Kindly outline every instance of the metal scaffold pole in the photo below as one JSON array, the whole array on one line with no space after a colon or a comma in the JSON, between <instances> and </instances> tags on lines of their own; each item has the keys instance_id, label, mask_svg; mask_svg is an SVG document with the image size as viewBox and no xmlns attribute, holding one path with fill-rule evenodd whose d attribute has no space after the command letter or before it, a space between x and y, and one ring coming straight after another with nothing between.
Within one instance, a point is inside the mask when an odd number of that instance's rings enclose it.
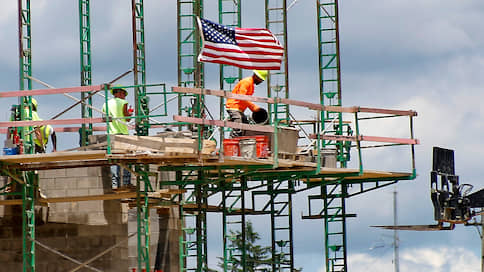
<instances>
[{"instance_id":1,"label":"metal scaffold pole","mask_svg":"<svg viewBox=\"0 0 484 272\"><path fill-rule=\"evenodd\" d=\"M272 236L272 271L290 272L294 271L293 240L292 197L294 191L294 185L292 180L270 180L268 183L268 191L270 194L271 226Z\"/></svg>"},{"instance_id":2,"label":"metal scaffold pole","mask_svg":"<svg viewBox=\"0 0 484 272\"><path fill-rule=\"evenodd\" d=\"M149 101L146 90L146 69L145 46L144 14L144 9L143 0L132 0L132 20L133 42L133 69L134 73L135 97L136 135L148 135L149 125L148 114L149 116Z\"/></svg>"},{"instance_id":3,"label":"metal scaffold pole","mask_svg":"<svg viewBox=\"0 0 484 272\"><path fill-rule=\"evenodd\" d=\"M245 239L240 240L241 245L237 244L238 235L245 235L246 218L245 213L245 191L247 186L245 177L232 177L223 181L222 186L222 206L223 234L224 256L224 271L231 271L237 267L244 268L246 264L245 259L245 252L243 249L245 246Z\"/></svg>"},{"instance_id":4,"label":"metal scaffold pole","mask_svg":"<svg viewBox=\"0 0 484 272\"><path fill-rule=\"evenodd\" d=\"M35 271L35 210L34 210L36 186L36 174L32 171L22 172L23 178L20 184L22 200L22 248L23 272L31 272ZM19 70L20 90L32 90L32 50L31 19L30 0L18 0L18 24L19 46ZM32 99L30 95L26 101L19 96L19 103L21 115L21 120L32 120L33 114ZM33 137L30 136L31 127L20 128L20 136L24 145L24 152L28 154L34 153Z\"/></svg>"},{"instance_id":5,"label":"metal scaffold pole","mask_svg":"<svg viewBox=\"0 0 484 272\"><path fill-rule=\"evenodd\" d=\"M144 18L144 5L143 0L131 0L132 16L132 33L133 49L134 99L135 105L136 135L141 136L145 136L149 135L149 103L146 90L146 72L145 41ZM134 168L137 175L136 180L137 202L137 228L138 236L137 240L138 258L138 271L150 271L150 226L149 224L150 212L148 200L148 192L153 191L149 177L150 165L144 165L136 164Z\"/></svg>"},{"instance_id":6,"label":"metal scaffold pole","mask_svg":"<svg viewBox=\"0 0 484 272\"><path fill-rule=\"evenodd\" d=\"M321 195L324 200L324 210L325 242L326 271L331 272L347 272L346 226L346 218L350 216L346 214L346 209L347 185L343 182L339 182L333 185L323 185Z\"/></svg>"},{"instance_id":7,"label":"metal scaffold pole","mask_svg":"<svg viewBox=\"0 0 484 272\"><path fill-rule=\"evenodd\" d=\"M79 0L79 24L80 46L80 58L81 80L81 86L88 86L92 84L92 73L91 50L91 31L90 8L90 0ZM92 99L91 92L81 92L81 101L87 102L87 105L82 102L81 109L81 118L92 118L93 114L92 109ZM92 124L82 124L80 132L80 145L84 146L89 145L88 136L92 134L93 128Z\"/></svg>"},{"instance_id":8,"label":"metal scaffold pole","mask_svg":"<svg viewBox=\"0 0 484 272\"><path fill-rule=\"evenodd\" d=\"M265 12L266 28L269 29L284 47L284 54L280 70L270 70L267 81L267 93L268 97L289 98L288 60L287 35L287 5L286 0L265 0ZM289 125L289 105L285 104L274 104L268 108L270 115L275 119L270 122L280 122L285 125Z\"/></svg>"},{"instance_id":9,"label":"metal scaffold pole","mask_svg":"<svg viewBox=\"0 0 484 272\"><path fill-rule=\"evenodd\" d=\"M241 0L219 0L219 23L226 26L231 27L241 27ZM238 80L242 79L242 69L231 65L220 64L220 74L219 78L220 82L220 90L231 91ZM224 120L225 112L225 100L222 96L220 99L220 119ZM222 144L224 137L224 129L222 126L220 129L220 141Z\"/></svg>"},{"instance_id":10,"label":"metal scaffold pole","mask_svg":"<svg viewBox=\"0 0 484 272\"><path fill-rule=\"evenodd\" d=\"M340 59L339 30L338 0L317 0L317 7L318 42L319 60L320 96L320 103L324 106L342 106L341 79ZM334 112L326 111L321 113L321 119L323 130L328 134L343 135L345 126L348 134L351 130L349 125L343 123L341 112ZM341 167L345 167L349 158L349 148L344 145L342 141L329 141L323 141L323 147L330 147L336 150L338 163L339 162Z\"/></svg>"},{"instance_id":11,"label":"metal scaffold pole","mask_svg":"<svg viewBox=\"0 0 484 272\"><path fill-rule=\"evenodd\" d=\"M201 41L198 29L197 17L203 17L203 0L177 0L177 35L178 71L178 86L187 87L204 88L204 67L203 63L198 62L197 59L201 46ZM199 116L203 113L199 112L194 109L199 103L198 101L204 97L200 95L186 94L180 94L178 97L178 114L181 115L184 110L188 116Z\"/></svg>"},{"instance_id":12,"label":"metal scaffold pole","mask_svg":"<svg viewBox=\"0 0 484 272\"><path fill-rule=\"evenodd\" d=\"M19 90L32 90L32 42L31 17L30 0L18 0L18 28L19 50ZM32 120L33 115L32 96L28 96L24 98L19 96L19 108L21 120ZM34 153L34 148L33 137L30 136L32 129L31 125L28 127L23 127L17 128L20 132L19 134L23 142L24 149L24 153L29 154Z\"/></svg>"}]
</instances>

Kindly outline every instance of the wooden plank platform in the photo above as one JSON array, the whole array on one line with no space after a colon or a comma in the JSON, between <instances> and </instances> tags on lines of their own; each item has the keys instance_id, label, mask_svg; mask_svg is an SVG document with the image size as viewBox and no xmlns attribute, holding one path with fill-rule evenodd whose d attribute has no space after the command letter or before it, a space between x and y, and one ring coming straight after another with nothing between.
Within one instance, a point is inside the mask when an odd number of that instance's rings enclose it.
<instances>
[{"instance_id":1,"label":"wooden plank platform","mask_svg":"<svg viewBox=\"0 0 484 272\"><path fill-rule=\"evenodd\" d=\"M3 167L24 170L37 170L99 166L112 165L118 163L126 163L153 164L161 166L190 166L201 167L205 166L216 167L230 167L234 168L249 166L266 166L256 171L261 174L265 173L286 172L307 172L314 171L318 165L314 162L298 161L283 159L279 159L277 167L273 169L269 166L274 166L274 161L271 159L255 159L239 157L228 157L219 158L219 156L213 155L181 154L159 154L147 152L142 153L107 154L103 149L98 151L82 151L60 152L41 154L18 155L0 156L0 163ZM412 177L412 173L379 171L375 170L366 170L360 175L358 169L336 168L321 167L319 176L347 176L344 178L351 182L360 182L367 179L378 180L406 179ZM314 178L314 182L320 180L319 178Z\"/></svg>"}]
</instances>

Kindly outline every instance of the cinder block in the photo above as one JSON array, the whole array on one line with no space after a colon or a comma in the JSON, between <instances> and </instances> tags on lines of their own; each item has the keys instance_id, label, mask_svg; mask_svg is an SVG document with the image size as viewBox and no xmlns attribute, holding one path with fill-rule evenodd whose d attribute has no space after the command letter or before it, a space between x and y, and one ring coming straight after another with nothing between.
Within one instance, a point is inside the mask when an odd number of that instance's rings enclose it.
<instances>
[{"instance_id":1,"label":"cinder block","mask_svg":"<svg viewBox=\"0 0 484 272\"><path fill-rule=\"evenodd\" d=\"M87 167L83 167L81 168L73 168L67 169L67 175L73 177L85 177L89 176L88 168Z\"/></svg>"},{"instance_id":2,"label":"cinder block","mask_svg":"<svg viewBox=\"0 0 484 272\"><path fill-rule=\"evenodd\" d=\"M78 179L77 177L77 182L76 187L79 189L87 189L91 187L90 184L90 179L93 179L89 177L79 177Z\"/></svg>"},{"instance_id":3,"label":"cinder block","mask_svg":"<svg viewBox=\"0 0 484 272\"><path fill-rule=\"evenodd\" d=\"M39 179L47 179L55 177L55 172L56 174L55 170L40 170L39 169L38 174Z\"/></svg>"},{"instance_id":4,"label":"cinder block","mask_svg":"<svg viewBox=\"0 0 484 272\"><path fill-rule=\"evenodd\" d=\"M101 200L98 200L94 201L88 201L78 202L78 211L82 213L86 213L101 212L103 211L103 203Z\"/></svg>"},{"instance_id":5,"label":"cinder block","mask_svg":"<svg viewBox=\"0 0 484 272\"><path fill-rule=\"evenodd\" d=\"M65 168L62 169L48 170L53 172L49 173L53 176L50 177L57 178L68 177L67 173ZM47 173L46 174L47 176Z\"/></svg>"},{"instance_id":6,"label":"cinder block","mask_svg":"<svg viewBox=\"0 0 484 272\"><path fill-rule=\"evenodd\" d=\"M55 178L55 185L57 189L76 189L77 187L77 177L58 177L60 178Z\"/></svg>"},{"instance_id":7,"label":"cinder block","mask_svg":"<svg viewBox=\"0 0 484 272\"><path fill-rule=\"evenodd\" d=\"M70 210L71 204L72 203L53 203L49 204L49 214L52 213L66 213Z\"/></svg>"},{"instance_id":8,"label":"cinder block","mask_svg":"<svg viewBox=\"0 0 484 272\"><path fill-rule=\"evenodd\" d=\"M88 196L89 192L89 189L70 189L66 191L67 195L68 196Z\"/></svg>"},{"instance_id":9,"label":"cinder block","mask_svg":"<svg viewBox=\"0 0 484 272\"><path fill-rule=\"evenodd\" d=\"M87 220L86 224L91 225L107 225L108 223L108 222L105 217L105 214L102 212L92 212L87 214Z\"/></svg>"},{"instance_id":10,"label":"cinder block","mask_svg":"<svg viewBox=\"0 0 484 272\"><path fill-rule=\"evenodd\" d=\"M88 177L82 177L79 179L83 180L87 180L88 184L89 184L88 187L91 188L96 188L103 189L103 182L102 177L96 176L92 176Z\"/></svg>"},{"instance_id":11,"label":"cinder block","mask_svg":"<svg viewBox=\"0 0 484 272\"><path fill-rule=\"evenodd\" d=\"M62 213L58 212L60 213L49 213L49 222L62 223L68 223L68 213Z\"/></svg>"},{"instance_id":12,"label":"cinder block","mask_svg":"<svg viewBox=\"0 0 484 272\"><path fill-rule=\"evenodd\" d=\"M67 194L67 190L65 189L53 189L51 190L43 191L43 194L50 198L51 196L52 198L59 197L65 197Z\"/></svg>"},{"instance_id":13,"label":"cinder block","mask_svg":"<svg viewBox=\"0 0 484 272\"><path fill-rule=\"evenodd\" d=\"M104 189L100 188L89 188L88 191L88 195L92 196L95 195L103 195L104 193Z\"/></svg>"},{"instance_id":14,"label":"cinder block","mask_svg":"<svg viewBox=\"0 0 484 272\"><path fill-rule=\"evenodd\" d=\"M41 189L42 190L47 190L56 189L56 185L55 180L54 178L49 178L47 179L39 180L39 186Z\"/></svg>"},{"instance_id":15,"label":"cinder block","mask_svg":"<svg viewBox=\"0 0 484 272\"><path fill-rule=\"evenodd\" d=\"M89 177L102 177L102 167L88 167L87 169L87 173Z\"/></svg>"},{"instance_id":16,"label":"cinder block","mask_svg":"<svg viewBox=\"0 0 484 272\"><path fill-rule=\"evenodd\" d=\"M85 224L87 221L88 216L87 214L73 213L68 213L67 216L68 223L75 224Z\"/></svg>"}]
</instances>

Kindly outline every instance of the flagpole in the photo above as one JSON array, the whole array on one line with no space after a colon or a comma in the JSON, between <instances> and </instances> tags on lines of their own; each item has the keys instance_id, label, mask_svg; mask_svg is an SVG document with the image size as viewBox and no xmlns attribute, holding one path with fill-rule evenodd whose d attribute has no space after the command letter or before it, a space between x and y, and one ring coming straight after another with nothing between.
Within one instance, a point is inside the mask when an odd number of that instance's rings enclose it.
<instances>
[{"instance_id":1,"label":"flagpole","mask_svg":"<svg viewBox=\"0 0 484 272\"><path fill-rule=\"evenodd\" d=\"M396 186L393 193L393 204L394 224L394 240L393 244L394 248L394 270L395 272L399 272L399 242L398 231L396 227L398 224L397 219L397 195Z\"/></svg>"}]
</instances>

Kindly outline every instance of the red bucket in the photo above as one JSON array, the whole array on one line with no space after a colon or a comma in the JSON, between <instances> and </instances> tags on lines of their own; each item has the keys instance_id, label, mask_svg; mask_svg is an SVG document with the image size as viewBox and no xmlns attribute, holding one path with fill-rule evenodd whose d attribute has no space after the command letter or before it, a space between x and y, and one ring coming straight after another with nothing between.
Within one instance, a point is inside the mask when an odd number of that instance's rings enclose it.
<instances>
[{"instance_id":1,"label":"red bucket","mask_svg":"<svg viewBox=\"0 0 484 272\"><path fill-rule=\"evenodd\" d=\"M269 137L265 135L261 135L259 136L255 136L256 141L257 157L260 158L267 158L269 155Z\"/></svg>"},{"instance_id":2,"label":"red bucket","mask_svg":"<svg viewBox=\"0 0 484 272\"><path fill-rule=\"evenodd\" d=\"M269 136L265 135L257 135L253 136L243 136L235 138L238 140L249 139L255 139L256 141L256 156L259 158L267 158L269 155Z\"/></svg>"},{"instance_id":3,"label":"red bucket","mask_svg":"<svg viewBox=\"0 0 484 272\"><path fill-rule=\"evenodd\" d=\"M225 139L223 140L224 156L239 156L240 151L239 146L239 140L237 139Z\"/></svg>"}]
</instances>

